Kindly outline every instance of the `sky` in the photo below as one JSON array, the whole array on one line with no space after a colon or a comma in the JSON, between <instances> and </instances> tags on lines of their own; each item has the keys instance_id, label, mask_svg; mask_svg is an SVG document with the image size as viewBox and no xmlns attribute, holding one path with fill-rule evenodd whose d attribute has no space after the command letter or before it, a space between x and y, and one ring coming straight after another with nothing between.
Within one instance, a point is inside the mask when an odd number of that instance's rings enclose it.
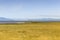
<instances>
[{"instance_id":1,"label":"sky","mask_svg":"<svg viewBox=\"0 0 60 40\"><path fill-rule=\"evenodd\" d=\"M32 18L44 18L45 17L50 18L48 17L53 18L60 18L60 0L0 0L0 17L4 17L16 19L17 18L27 18L25 19Z\"/></svg>"}]
</instances>

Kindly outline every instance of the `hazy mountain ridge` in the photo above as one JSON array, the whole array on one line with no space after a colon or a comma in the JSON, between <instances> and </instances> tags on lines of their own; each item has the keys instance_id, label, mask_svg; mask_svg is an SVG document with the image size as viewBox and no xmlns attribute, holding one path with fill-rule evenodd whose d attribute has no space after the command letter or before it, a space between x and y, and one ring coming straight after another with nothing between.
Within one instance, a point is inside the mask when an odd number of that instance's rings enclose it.
<instances>
[{"instance_id":1,"label":"hazy mountain ridge","mask_svg":"<svg viewBox=\"0 0 60 40\"><path fill-rule=\"evenodd\" d=\"M50 18L42 18L38 19L30 19L30 21L60 21L60 19Z\"/></svg>"},{"instance_id":2,"label":"hazy mountain ridge","mask_svg":"<svg viewBox=\"0 0 60 40\"><path fill-rule=\"evenodd\" d=\"M16 20L8 18L2 17L0 17L0 22L3 21L60 21L60 19L50 18L41 18L35 19L37 18L33 19L16 19Z\"/></svg>"},{"instance_id":3,"label":"hazy mountain ridge","mask_svg":"<svg viewBox=\"0 0 60 40\"><path fill-rule=\"evenodd\" d=\"M0 21L15 21L13 19L2 17L0 17Z\"/></svg>"}]
</instances>

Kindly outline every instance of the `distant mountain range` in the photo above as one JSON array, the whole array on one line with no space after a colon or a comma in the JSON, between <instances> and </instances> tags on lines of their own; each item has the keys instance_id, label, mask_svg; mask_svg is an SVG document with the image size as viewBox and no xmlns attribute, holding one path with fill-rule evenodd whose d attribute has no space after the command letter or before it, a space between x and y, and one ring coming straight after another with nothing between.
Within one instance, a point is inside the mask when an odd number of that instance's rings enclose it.
<instances>
[{"instance_id":1,"label":"distant mountain range","mask_svg":"<svg viewBox=\"0 0 60 40\"><path fill-rule=\"evenodd\" d=\"M60 19L50 18L45 18L33 19L16 19L16 20L8 18L2 17L0 17L0 22L3 21L60 21Z\"/></svg>"},{"instance_id":2,"label":"distant mountain range","mask_svg":"<svg viewBox=\"0 0 60 40\"><path fill-rule=\"evenodd\" d=\"M13 21L15 20L3 17L0 17L0 22L3 21Z\"/></svg>"},{"instance_id":3,"label":"distant mountain range","mask_svg":"<svg viewBox=\"0 0 60 40\"><path fill-rule=\"evenodd\" d=\"M60 21L60 19L52 18L41 18L37 19L30 19L30 21Z\"/></svg>"}]
</instances>

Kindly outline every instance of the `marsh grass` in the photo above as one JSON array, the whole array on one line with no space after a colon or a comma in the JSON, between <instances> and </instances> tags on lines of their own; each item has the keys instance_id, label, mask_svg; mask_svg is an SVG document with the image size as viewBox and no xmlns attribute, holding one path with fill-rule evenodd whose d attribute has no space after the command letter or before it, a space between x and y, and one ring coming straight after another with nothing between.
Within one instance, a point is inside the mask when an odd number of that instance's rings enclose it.
<instances>
[{"instance_id":1,"label":"marsh grass","mask_svg":"<svg viewBox=\"0 0 60 40\"><path fill-rule=\"evenodd\" d=\"M0 40L60 40L60 22L46 22L40 23L42 22L38 23L35 23L37 22L33 23L29 22L31 23L27 23L19 24L20 23L14 24L0 24Z\"/></svg>"}]
</instances>

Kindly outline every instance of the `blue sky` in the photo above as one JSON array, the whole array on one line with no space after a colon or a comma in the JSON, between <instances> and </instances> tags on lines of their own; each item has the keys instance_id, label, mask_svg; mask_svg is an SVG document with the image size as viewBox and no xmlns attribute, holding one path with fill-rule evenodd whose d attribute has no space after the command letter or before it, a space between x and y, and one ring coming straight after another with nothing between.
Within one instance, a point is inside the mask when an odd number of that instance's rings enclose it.
<instances>
[{"instance_id":1,"label":"blue sky","mask_svg":"<svg viewBox=\"0 0 60 40\"><path fill-rule=\"evenodd\" d=\"M0 0L0 17L15 18L13 19L18 18L40 18L47 17L56 18L60 18L60 0Z\"/></svg>"}]
</instances>

